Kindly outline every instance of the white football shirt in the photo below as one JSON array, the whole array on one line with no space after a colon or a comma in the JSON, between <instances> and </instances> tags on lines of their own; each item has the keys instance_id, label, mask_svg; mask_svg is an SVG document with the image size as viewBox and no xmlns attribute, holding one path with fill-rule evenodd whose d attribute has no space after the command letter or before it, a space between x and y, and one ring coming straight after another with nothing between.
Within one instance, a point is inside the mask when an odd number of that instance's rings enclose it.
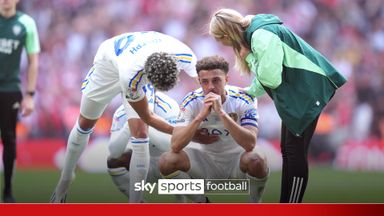
<instances>
[{"instance_id":1,"label":"white football shirt","mask_svg":"<svg viewBox=\"0 0 384 216\"><path fill-rule=\"evenodd\" d=\"M227 94L226 99L222 105L225 112L241 126L248 125L258 127L258 122L257 103L256 98L253 98L249 95L241 91L236 87L227 85L226 90ZM218 115L213 110L200 125L199 128L205 130L207 133L219 135L219 140L214 143L206 145L200 145L202 149L212 154L216 155L224 153L232 153L244 151L235 141L224 126ZM178 119L178 126L188 125L198 114L202 110L204 105L203 103L204 95L203 90L200 88L185 96L180 106L180 113Z\"/></svg>"},{"instance_id":2,"label":"white football shirt","mask_svg":"<svg viewBox=\"0 0 384 216\"><path fill-rule=\"evenodd\" d=\"M145 95L141 88L146 84L149 83L143 70L147 57L156 52L165 52L169 54L174 55L177 60L177 65L180 70L184 70L190 77L196 77L197 75L195 67L197 59L192 50L186 45L175 38L158 32L150 31L146 32L139 32L127 33L116 36L103 42L99 49L105 49L96 55L94 61L102 61L105 66L109 67L113 70L118 71L121 85L127 100L132 102L141 100Z\"/></svg>"}]
</instances>

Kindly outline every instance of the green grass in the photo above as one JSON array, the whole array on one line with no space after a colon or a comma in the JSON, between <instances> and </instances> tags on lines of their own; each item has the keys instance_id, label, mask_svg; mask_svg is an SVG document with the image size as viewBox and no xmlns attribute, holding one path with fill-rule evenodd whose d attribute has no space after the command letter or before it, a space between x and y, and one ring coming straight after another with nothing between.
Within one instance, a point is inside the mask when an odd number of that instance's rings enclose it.
<instances>
[{"instance_id":1,"label":"green grass","mask_svg":"<svg viewBox=\"0 0 384 216\"><path fill-rule=\"evenodd\" d=\"M384 172L357 172L341 171L326 167L310 167L310 179L304 199L305 203L384 203ZM108 174L92 174L81 172L77 172L77 178L71 186L67 201L71 203L122 203L126 202L126 198L115 188ZM14 194L18 202L27 203L44 203L48 202L53 189L55 186L59 177L59 171L53 170L17 170L14 177ZM267 184L267 188L263 198L263 202L268 203L277 203L279 199L281 172L272 172ZM247 197L242 195L215 195L208 196L212 202L246 202ZM157 195L153 196L145 194L147 202L173 202L173 196Z\"/></svg>"}]
</instances>

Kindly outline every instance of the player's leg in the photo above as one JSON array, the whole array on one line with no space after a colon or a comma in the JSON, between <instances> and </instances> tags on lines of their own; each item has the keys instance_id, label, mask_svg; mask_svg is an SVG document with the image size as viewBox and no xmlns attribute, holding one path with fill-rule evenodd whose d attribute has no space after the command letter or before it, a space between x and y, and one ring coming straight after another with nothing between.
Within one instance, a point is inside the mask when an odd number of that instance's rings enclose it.
<instances>
[{"instance_id":1,"label":"player's leg","mask_svg":"<svg viewBox=\"0 0 384 216\"><path fill-rule=\"evenodd\" d=\"M318 118L317 118L307 127L301 136L297 136L291 133L288 129L284 124L282 125L281 140L281 149L283 160L281 190L280 203L301 203L306 189L308 178L308 160L307 156L309 145L317 124Z\"/></svg>"},{"instance_id":2,"label":"player's leg","mask_svg":"<svg viewBox=\"0 0 384 216\"><path fill-rule=\"evenodd\" d=\"M183 151L182 151L178 154L168 151L161 155L158 163L159 167L158 168L163 178L168 179L189 179L191 178L185 171L189 170L190 165L189 164L189 159L185 152ZM187 202L186 197L188 197L188 195L176 195L175 198L175 202L179 203L183 203ZM189 196L189 198L193 200L194 202L205 201L205 199L198 196L199 199L195 199L195 201L193 196Z\"/></svg>"},{"instance_id":3,"label":"player's leg","mask_svg":"<svg viewBox=\"0 0 384 216\"><path fill-rule=\"evenodd\" d=\"M183 150L178 153L175 153L171 151L166 152L161 155L158 163L160 172L165 179L191 179L192 174L194 178L204 178L207 173L206 165L211 163L205 164L206 160L202 159L203 155L196 149L192 149L186 148L185 151ZM199 203L204 203L210 201L203 195L184 195L194 202ZM203 160L199 160L199 158Z\"/></svg>"},{"instance_id":4,"label":"player's leg","mask_svg":"<svg viewBox=\"0 0 384 216\"><path fill-rule=\"evenodd\" d=\"M116 131L111 132L111 133L108 145L109 151L110 153L107 162L108 172L117 188L125 195L129 198L129 169L132 152L132 149L125 150L129 141L130 137L130 131L126 122L123 127Z\"/></svg>"},{"instance_id":5,"label":"player's leg","mask_svg":"<svg viewBox=\"0 0 384 216\"><path fill-rule=\"evenodd\" d=\"M67 192L71 183L75 177L74 172L78 161L86 145L87 145L94 126L103 113L105 109L110 102L121 90L118 73L112 70L101 61L97 60L95 64L88 73L83 82L82 90L83 92L80 108L80 115L70 133L68 139L65 157L64 166L62 170L60 179L51 198L50 202L65 202Z\"/></svg>"},{"instance_id":6,"label":"player's leg","mask_svg":"<svg viewBox=\"0 0 384 216\"><path fill-rule=\"evenodd\" d=\"M137 203L142 202L143 198L143 191L133 191L135 183L141 182L145 182L148 174L150 159L149 149L148 126L139 116L137 113L125 98L125 95L123 95L123 102L127 117L128 121L128 124L131 135L129 143L132 148L132 154L131 161L129 169L130 183L130 189L129 202ZM148 104L148 109L153 110L153 105ZM124 89L124 82L121 81L122 88ZM144 100L151 99L146 97L145 97Z\"/></svg>"},{"instance_id":7,"label":"player's leg","mask_svg":"<svg viewBox=\"0 0 384 216\"><path fill-rule=\"evenodd\" d=\"M135 182L141 182L146 180L148 173L150 161L149 146L148 130L148 126L141 119L135 118L131 118L127 121L132 135L130 139L130 143L132 147L133 152L132 153L131 161L129 169L130 181L130 189L131 187L129 198L129 202L142 202L143 198L143 192L139 191L135 191L133 190Z\"/></svg>"},{"instance_id":8,"label":"player's leg","mask_svg":"<svg viewBox=\"0 0 384 216\"><path fill-rule=\"evenodd\" d=\"M181 150L183 151L181 151L177 153L170 151L166 152L161 155L158 164L159 162L159 169L161 174L165 177L169 177L176 174L180 171L187 172L190 168L190 162L188 157L185 151Z\"/></svg>"},{"instance_id":9,"label":"player's leg","mask_svg":"<svg viewBox=\"0 0 384 216\"><path fill-rule=\"evenodd\" d=\"M140 179L145 177L142 175L136 173L147 173L150 167L146 165L147 160L149 160L149 154L147 157L146 153L149 149L149 144L145 146L146 140L139 145L135 145L136 141L133 141L133 147L132 144L132 140L130 140L131 132L132 130L133 136L137 139L148 137L148 130L146 125L141 120L133 108L124 99L124 106L118 108L115 112L111 130L111 138L109 144L110 155L108 161L109 162L119 160L125 149L129 140L130 142L129 148L131 149L135 148L137 150L133 157L135 162L138 162L140 168L132 170L133 175ZM110 171L111 176L114 180L115 183L126 196L130 197L128 193L130 192L129 181L129 163L126 170L124 166L114 167ZM152 86L148 85L143 87L144 91L149 100L148 104L150 109L153 110L154 100L154 91ZM142 193L135 193L136 195L130 200L133 202L141 202L140 197ZM155 136L151 136L156 140L160 137ZM132 128L131 130L128 124L129 122ZM127 183L129 184L123 183L123 178ZM140 155L139 159L136 155Z\"/></svg>"},{"instance_id":10,"label":"player's leg","mask_svg":"<svg viewBox=\"0 0 384 216\"><path fill-rule=\"evenodd\" d=\"M110 175L112 180L115 185L123 194L129 198L129 188L130 180L129 169L132 153L132 151L133 150L129 149L125 152L119 157L115 159L113 158L108 158L108 162L107 163L109 175Z\"/></svg>"},{"instance_id":11,"label":"player's leg","mask_svg":"<svg viewBox=\"0 0 384 216\"><path fill-rule=\"evenodd\" d=\"M3 155L2 155L4 170L4 177L3 192L2 196L3 202L7 202L10 203L15 202L12 192L12 179L14 168L15 161L16 157L16 129L17 117L19 109L22 96L20 92L14 93L1 93L0 99L1 103L0 114L0 125L1 137L3 145Z\"/></svg>"},{"instance_id":12,"label":"player's leg","mask_svg":"<svg viewBox=\"0 0 384 216\"><path fill-rule=\"evenodd\" d=\"M269 169L265 153L257 146L250 152L244 152L240 158L240 162L239 166L241 171L246 174L246 178L250 179L250 201L256 203L260 202L265 189L266 184L269 174Z\"/></svg>"},{"instance_id":13,"label":"player's leg","mask_svg":"<svg viewBox=\"0 0 384 216\"><path fill-rule=\"evenodd\" d=\"M86 118L80 114L80 115L74 126L71 131L68 138L67 145L64 162L64 165L62 169L60 178L54 192L51 197L51 202L66 202L66 195L68 191L69 187L71 183L75 177L75 169L78 161L81 155L89 141L90 135L93 130L93 128L97 121L97 119L93 120ZM89 103L84 101L83 99L82 104Z\"/></svg>"},{"instance_id":14,"label":"player's leg","mask_svg":"<svg viewBox=\"0 0 384 216\"><path fill-rule=\"evenodd\" d=\"M129 198L129 183L130 179L129 174L129 169L132 153L131 145L125 152L124 151L129 139L130 133L127 124L126 124L119 130L111 132L111 135L109 143L109 147L110 155L107 162L108 171L114 183L119 190L125 195ZM147 182L156 182L161 176L157 165L160 154L163 153L161 149L157 149L158 145L151 142L150 147L150 154L151 156L149 170L147 178ZM184 196L177 196L177 202L185 202ZM122 150L125 153L121 154L121 152ZM151 132L148 136L151 137Z\"/></svg>"},{"instance_id":15,"label":"player's leg","mask_svg":"<svg viewBox=\"0 0 384 216\"><path fill-rule=\"evenodd\" d=\"M132 154L132 147L130 144L129 149L125 150L127 146L128 142L130 138L130 132L127 122L123 127L116 131L111 132L111 136L109 142L109 148L110 154L107 163L108 167L108 171L114 183L119 190L125 195L129 198L130 188L129 184L130 178L129 170ZM153 162L152 159L150 164L154 167L149 167L149 172L146 180L157 180L159 175L155 176L158 168L153 166Z\"/></svg>"},{"instance_id":16,"label":"player's leg","mask_svg":"<svg viewBox=\"0 0 384 216\"><path fill-rule=\"evenodd\" d=\"M131 135L127 121L120 129L113 131L111 131L109 142L108 141L109 158L114 159L118 159L125 151L127 147Z\"/></svg>"},{"instance_id":17,"label":"player's leg","mask_svg":"<svg viewBox=\"0 0 384 216\"><path fill-rule=\"evenodd\" d=\"M108 171L114 183L119 190L125 195L129 198L129 184L130 180L129 173L129 169L132 153L132 149L127 149L121 156L114 159L109 157L107 163ZM151 156L150 165L148 174L147 178L147 182L157 182L158 179L162 177L159 171L158 162L159 156ZM187 198L183 195L175 195L175 201L178 203L185 203ZM115 141L113 134L110 139ZM155 150L156 152L159 150Z\"/></svg>"}]
</instances>

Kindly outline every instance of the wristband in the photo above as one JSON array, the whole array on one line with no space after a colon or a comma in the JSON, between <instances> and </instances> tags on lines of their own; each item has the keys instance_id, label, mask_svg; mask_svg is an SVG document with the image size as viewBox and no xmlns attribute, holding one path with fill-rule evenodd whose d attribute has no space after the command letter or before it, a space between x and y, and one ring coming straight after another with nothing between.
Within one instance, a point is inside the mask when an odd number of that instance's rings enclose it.
<instances>
[{"instance_id":1,"label":"wristband","mask_svg":"<svg viewBox=\"0 0 384 216\"><path fill-rule=\"evenodd\" d=\"M35 95L35 91L27 91L26 94L32 97Z\"/></svg>"}]
</instances>

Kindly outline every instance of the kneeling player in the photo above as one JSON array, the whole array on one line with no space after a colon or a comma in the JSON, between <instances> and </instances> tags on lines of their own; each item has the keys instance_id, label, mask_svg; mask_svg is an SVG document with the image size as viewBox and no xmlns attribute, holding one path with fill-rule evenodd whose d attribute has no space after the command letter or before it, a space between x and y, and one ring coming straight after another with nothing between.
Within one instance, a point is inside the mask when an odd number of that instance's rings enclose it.
<instances>
[{"instance_id":1,"label":"kneeling player","mask_svg":"<svg viewBox=\"0 0 384 216\"><path fill-rule=\"evenodd\" d=\"M184 178L225 179L236 178L241 179L246 178L250 179L250 202L260 202L269 173L266 157L257 145L258 123L258 116L255 99L241 91L236 87L227 85L228 79L228 64L221 56L205 57L196 64L200 84L202 88L196 90L188 94L183 101L180 107L179 123L174 129L171 141L171 150L161 155L159 162L160 173L166 178ZM199 148L192 147L190 143L195 132L200 129L219 137L218 141L208 145L196 144Z\"/></svg>"},{"instance_id":2,"label":"kneeling player","mask_svg":"<svg viewBox=\"0 0 384 216\"><path fill-rule=\"evenodd\" d=\"M115 111L111 128L111 133L109 143L109 150L110 154L107 161L108 171L114 183L121 192L129 198L129 189L130 191L129 182L129 169L131 161L132 149L131 144L127 144L131 135L128 126L127 121L130 117L126 114L123 104ZM151 155L149 171L147 178L147 181L154 182L161 177L157 163L160 155L170 149L170 135L161 132L149 126L150 150L150 157ZM154 113L161 117L169 123L174 124L179 112L179 108L177 102L168 96L160 92L155 93L149 84L145 89L149 104ZM183 196L176 196L176 202L184 202Z\"/></svg>"}]
</instances>

